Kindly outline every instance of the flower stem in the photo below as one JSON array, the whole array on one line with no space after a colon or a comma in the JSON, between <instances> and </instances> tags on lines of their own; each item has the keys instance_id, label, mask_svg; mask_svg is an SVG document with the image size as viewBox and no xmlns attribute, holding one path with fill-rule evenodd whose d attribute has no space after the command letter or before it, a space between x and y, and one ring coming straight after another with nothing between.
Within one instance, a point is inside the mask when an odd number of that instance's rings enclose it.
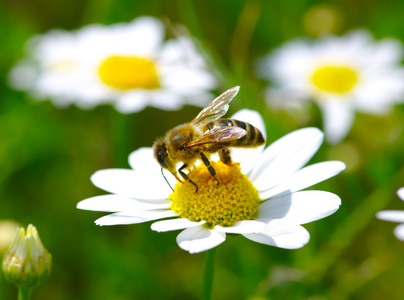
<instances>
[{"instance_id":1,"label":"flower stem","mask_svg":"<svg viewBox=\"0 0 404 300\"><path fill-rule=\"evenodd\" d=\"M203 280L202 299L203 300L208 300L212 299L212 290L214 273L215 269L215 265L216 247L212 249L211 249L206 252L205 261L205 268Z\"/></svg>"},{"instance_id":2,"label":"flower stem","mask_svg":"<svg viewBox=\"0 0 404 300\"><path fill-rule=\"evenodd\" d=\"M31 289L27 288L25 288L19 287L18 290L18 300L29 300L30 298L31 293Z\"/></svg>"}]
</instances>

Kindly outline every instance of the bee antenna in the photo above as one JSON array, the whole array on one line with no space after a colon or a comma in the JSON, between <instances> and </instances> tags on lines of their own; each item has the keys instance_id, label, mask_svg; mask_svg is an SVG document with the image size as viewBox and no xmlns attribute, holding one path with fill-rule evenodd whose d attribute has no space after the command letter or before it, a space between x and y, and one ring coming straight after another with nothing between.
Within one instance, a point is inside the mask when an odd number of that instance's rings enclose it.
<instances>
[{"instance_id":1,"label":"bee antenna","mask_svg":"<svg viewBox=\"0 0 404 300\"><path fill-rule=\"evenodd\" d=\"M161 172L165 180L173 192L174 192L174 190L171 186L164 174L163 172L163 168L161 168Z\"/></svg>"}]
</instances>

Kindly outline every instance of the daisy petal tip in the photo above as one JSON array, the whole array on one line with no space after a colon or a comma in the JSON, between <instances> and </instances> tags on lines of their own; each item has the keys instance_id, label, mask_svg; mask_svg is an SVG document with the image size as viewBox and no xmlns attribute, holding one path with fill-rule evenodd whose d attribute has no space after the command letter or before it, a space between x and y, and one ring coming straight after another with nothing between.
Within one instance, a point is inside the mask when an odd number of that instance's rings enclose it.
<instances>
[{"instance_id":1,"label":"daisy petal tip","mask_svg":"<svg viewBox=\"0 0 404 300\"><path fill-rule=\"evenodd\" d=\"M304 143L312 144L318 149L323 142L324 140L324 134L319 128L315 127L306 127L294 131L283 137L283 138L288 137L294 137L294 139L298 138L299 139Z\"/></svg>"},{"instance_id":2,"label":"daisy petal tip","mask_svg":"<svg viewBox=\"0 0 404 300\"><path fill-rule=\"evenodd\" d=\"M404 187L403 187L399 189L398 188L397 194L400 199L404 201Z\"/></svg>"},{"instance_id":3,"label":"daisy petal tip","mask_svg":"<svg viewBox=\"0 0 404 300\"><path fill-rule=\"evenodd\" d=\"M315 127L305 127L301 129L297 129L303 132L311 133L313 135L323 135L323 133L319 128Z\"/></svg>"},{"instance_id":4,"label":"daisy petal tip","mask_svg":"<svg viewBox=\"0 0 404 300\"><path fill-rule=\"evenodd\" d=\"M184 243L178 243L178 245L182 250L186 251L191 254L195 254L201 252L203 252L203 250L198 251L193 249L192 250L189 244L189 243L182 242Z\"/></svg>"},{"instance_id":5,"label":"daisy petal tip","mask_svg":"<svg viewBox=\"0 0 404 300\"><path fill-rule=\"evenodd\" d=\"M224 242L226 238L226 234L224 233L218 232L215 230L206 229L201 226L196 227L188 228L183 231L178 235L176 239L178 244L180 248L192 254L202 252L213 248Z\"/></svg>"},{"instance_id":6,"label":"daisy petal tip","mask_svg":"<svg viewBox=\"0 0 404 300\"><path fill-rule=\"evenodd\" d=\"M380 211L376 213L375 217L380 220L383 220L383 211Z\"/></svg>"},{"instance_id":7,"label":"daisy petal tip","mask_svg":"<svg viewBox=\"0 0 404 300\"><path fill-rule=\"evenodd\" d=\"M88 198L81 201L77 203L76 208L78 209L92 211L101 211L99 207L94 203L93 199L97 198L95 197L91 197L93 198Z\"/></svg>"},{"instance_id":8,"label":"daisy petal tip","mask_svg":"<svg viewBox=\"0 0 404 300\"><path fill-rule=\"evenodd\" d=\"M190 254L194 254L209 250L217 246L205 246L199 245L188 240L189 241L184 241L178 242L178 246L182 249L190 253Z\"/></svg>"},{"instance_id":9,"label":"daisy petal tip","mask_svg":"<svg viewBox=\"0 0 404 300\"><path fill-rule=\"evenodd\" d=\"M158 226L153 225L156 223L152 223L154 224L151 224L150 229L151 227L151 230L158 232L163 232L163 230Z\"/></svg>"},{"instance_id":10,"label":"daisy petal tip","mask_svg":"<svg viewBox=\"0 0 404 300\"><path fill-rule=\"evenodd\" d=\"M102 170L99 170L95 172L90 176L90 180L93 184L95 179L96 180Z\"/></svg>"},{"instance_id":11,"label":"daisy petal tip","mask_svg":"<svg viewBox=\"0 0 404 300\"><path fill-rule=\"evenodd\" d=\"M344 162L335 160L336 161L332 160L334 161L329 161L325 162L328 163L330 168L332 165L332 167L335 171L335 176L346 169L346 164Z\"/></svg>"},{"instance_id":12,"label":"daisy petal tip","mask_svg":"<svg viewBox=\"0 0 404 300\"><path fill-rule=\"evenodd\" d=\"M106 220L109 220L107 218L103 217L100 218L94 221L95 224L99 226L114 225L112 224L108 224L111 222L106 222Z\"/></svg>"},{"instance_id":13,"label":"daisy petal tip","mask_svg":"<svg viewBox=\"0 0 404 300\"><path fill-rule=\"evenodd\" d=\"M156 225L157 222L153 223L152 223L150 227L151 229L152 230L158 232L164 232L163 228L159 227L161 226Z\"/></svg>"},{"instance_id":14,"label":"daisy petal tip","mask_svg":"<svg viewBox=\"0 0 404 300\"><path fill-rule=\"evenodd\" d=\"M319 128L313 127L308 127L307 130L309 132L314 136L320 140L321 140L321 143L324 139L324 134Z\"/></svg>"},{"instance_id":15,"label":"daisy petal tip","mask_svg":"<svg viewBox=\"0 0 404 300\"><path fill-rule=\"evenodd\" d=\"M258 234L242 234L247 238L255 242L272 246L285 249L297 249L302 247L309 242L310 238L309 232L303 227L297 224L286 222L282 220L278 219L268 219L267 226L266 230Z\"/></svg>"},{"instance_id":16,"label":"daisy petal tip","mask_svg":"<svg viewBox=\"0 0 404 300\"><path fill-rule=\"evenodd\" d=\"M300 244L293 245L288 248L284 248L286 249L290 249L291 250L303 248L307 243L308 245L309 239L308 241L300 243Z\"/></svg>"},{"instance_id":17,"label":"daisy petal tip","mask_svg":"<svg viewBox=\"0 0 404 300\"><path fill-rule=\"evenodd\" d=\"M79 202L78 202L76 206L77 209L80 209L85 210L86 209L84 203L83 205L84 200Z\"/></svg>"},{"instance_id":18,"label":"daisy petal tip","mask_svg":"<svg viewBox=\"0 0 404 300\"><path fill-rule=\"evenodd\" d=\"M400 241L404 241L404 224L401 224L397 226L394 229L394 234L398 240L399 239Z\"/></svg>"},{"instance_id":19,"label":"daisy petal tip","mask_svg":"<svg viewBox=\"0 0 404 300\"><path fill-rule=\"evenodd\" d=\"M97 208L93 207L91 206L93 205L89 205L89 203L85 200L83 200L78 203L77 202L76 208L82 210L93 211L97 211Z\"/></svg>"},{"instance_id":20,"label":"daisy petal tip","mask_svg":"<svg viewBox=\"0 0 404 300\"><path fill-rule=\"evenodd\" d=\"M288 249L292 249L291 250L295 249L299 249L303 247L307 244L309 243L310 239L310 235L308 231L306 230L304 230L303 234L299 237L301 238L295 241L295 242L288 245L284 245L286 246L282 248Z\"/></svg>"},{"instance_id":21,"label":"daisy petal tip","mask_svg":"<svg viewBox=\"0 0 404 300\"><path fill-rule=\"evenodd\" d=\"M104 226L100 221L99 223L98 220L94 221L94 223L98 226Z\"/></svg>"},{"instance_id":22,"label":"daisy petal tip","mask_svg":"<svg viewBox=\"0 0 404 300\"><path fill-rule=\"evenodd\" d=\"M344 162L340 161L336 161L336 164L337 162L340 166L340 172L344 171L346 168L346 164Z\"/></svg>"},{"instance_id":23,"label":"daisy petal tip","mask_svg":"<svg viewBox=\"0 0 404 300\"><path fill-rule=\"evenodd\" d=\"M105 180L105 177L109 175L110 170L114 170L112 169L101 169L103 170L98 170L91 175L90 177L90 181L96 186L100 188L99 185L100 187Z\"/></svg>"},{"instance_id":24,"label":"daisy petal tip","mask_svg":"<svg viewBox=\"0 0 404 300\"><path fill-rule=\"evenodd\" d=\"M376 214L376 218L377 218L380 220L392 222L404 223L404 211L394 210L386 210L384 211L380 211Z\"/></svg>"}]
</instances>

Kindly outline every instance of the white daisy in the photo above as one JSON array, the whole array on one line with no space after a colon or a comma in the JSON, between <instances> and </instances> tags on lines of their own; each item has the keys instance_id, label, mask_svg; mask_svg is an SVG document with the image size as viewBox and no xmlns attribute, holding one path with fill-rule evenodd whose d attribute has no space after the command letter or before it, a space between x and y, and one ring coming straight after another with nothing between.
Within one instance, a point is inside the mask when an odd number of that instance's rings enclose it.
<instances>
[{"instance_id":1,"label":"white daisy","mask_svg":"<svg viewBox=\"0 0 404 300\"><path fill-rule=\"evenodd\" d=\"M396 227L394 230L394 233L396 237L400 240L404 241L404 211L392 210L388 211L382 211L378 212L376 216L377 216L378 219L388 221L402 223ZM397 196L398 195L400 199L404 201L404 188L400 188L397 192Z\"/></svg>"},{"instance_id":2,"label":"white daisy","mask_svg":"<svg viewBox=\"0 0 404 300\"><path fill-rule=\"evenodd\" d=\"M290 41L276 50L261 61L259 67L261 76L274 82L275 87L267 90L267 98L269 102L287 103L294 100L305 100L312 99L318 104L323 114L325 132L327 140L335 144L346 136L353 123L356 110L366 113L375 114L381 114L389 112L394 103L404 101L404 70L401 66L403 48L400 42L394 39L384 39L378 42L374 40L370 33L364 30L355 30L343 36L329 36L316 40L312 40L300 38Z\"/></svg>"},{"instance_id":3,"label":"white daisy","mask_svg":"<svg viewBox=\"0 0 404 300\"><path fill-rule=\"evenodd\" d=\"M330 161L319 163L303 168L321 145L323 138L322 132L315 128L305 128L291 133L275 142L267 148L261 147L253 149L232 149L232 160L241 163L230 167L221 163L212 162L220 185L212 177L206 167L202 164L192 169L188 175L200 187L195 193L195 186L188 182L175 184L174 193L168 186L161 174L160 165L154 160L152 148L142 148L130 154L129 161L132 169L110 169L97 171L90 179L98 187L113 194L94 197L82 201L76 206L80 209L110 212L114 212L95 221L97 225L131 224L169 218L152 224L151 229L160 232L185 229L177 236L177 243L183 249L192 253L204 251L214 247L225 241L226 234L241 234L253 241L282 248L292 249L301 247L309 241L309 233L300 225L323 218L335 212L341 203L340 197L332 193L323 191L299 191L337 174L345 168L344 163L337 161ZM255 125L265 136L265 127L261 116L255 111L243 110L232 117ZM174 178L169 172L166 179L170 180Z\"/></svg>"},{"instance_id":4,"label":"white daisy","mask_svg":"<svg viewBox=\"0 0 404 300\"><path fill-rule=\"evenodd\" d=\"M119 112L128 113L139 111L148 105L167 110L178 109L184 104L205 105L212 96L207 92L216 86L216 80L208 70L206 63L198 51L194 40L186 36L164 41L164 28L162 22L152 17L140 17L129 23L121 23L108 26L97 24L89 25L76 31L53 30L47 33L33 37L27 44L28 56L13 68L10 74L10 83L15 88L28 91L36 99L51 99L57 106L66 106L73 103L82 108L91 108L102 103L113 103Z\"/></svg>"}]
</instances>

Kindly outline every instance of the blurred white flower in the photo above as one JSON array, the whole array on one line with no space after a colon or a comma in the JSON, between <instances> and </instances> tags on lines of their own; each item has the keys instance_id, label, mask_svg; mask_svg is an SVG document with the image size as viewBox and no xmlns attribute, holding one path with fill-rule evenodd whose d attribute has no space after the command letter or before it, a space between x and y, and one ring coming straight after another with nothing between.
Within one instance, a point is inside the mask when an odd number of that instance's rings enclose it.
<instances>
[{"instance_id":1,"label":"blurred white flower","mask_svg":"<svg viewBox=\"0 0 404 300\"><path fill-rule=\"evenodd\" d=\"M188 175L200 187L195 193L195 186L188 181L184 183L176 182L173 193L161 175L160 165L155 161L152 148L142 148L130 154L129 161L132 169L110 169L97 171L91 178L94 185L113 194L94 197L82 201L76 206L80 209L109 212L114 212L95 221L97 225L133 224L167 218L172 218L156 222L151 225L152 230L160 232L185 229L177 236L177 243L183 249L191 253L201 252L215 247L225 241L226 234L240 234L253 241L282 248L293 249L304 246L309 240L309 232L300 225L323 218L335 212L341 203L340 198L335 194L323 191L299 191L338 174L346 167L340 161L330 161L319 163L303 168L321 145L323 138L322 132L315 128L305 128L291 133L275 142L264 150L264 146L252 149L232 149L232 161L241 163L230 166L212 161L218 179L219 185L203 164L193 168ZM255 111L243 110L232 117L254 125L265 135L265 127L261 116ZM176 179L169 174L168 180Z\"/></svg>"},{"instance_id":2,"label":"blurred white flower","mask_svg":"<svg viewBox=\"0 0 404 300\"><path fill-rule=\"evenodd\" d=\"M386 211L382 211L378 212L376 216L377 216L378 219L388 221L401 223L401 224L395 227L394 232L395 236L400 240L404 241L404 211L392 210L388 210ZM404 188L400 188L397 192L397 196L398 195L400 199L404 201Z\"/></svg>"},{"instance_id":3,"label":"blurred white flower","mask_svg":"<svg viewBox=\"0 0 404 300\"><path fill-rule=\"evenodd\" d=\"M129 23L120 23L108 26L96 24L86 26L76 31L53 30L47 33L33 37L27 43L27 57L15 66L11 71L9 78L10 83L14 88L27 91L36 99L50 99L58 106L66 106L73 103L82 108L91 108L103 103L113 103L118 111L126 114L141 110L148 105L167 110L178 109L185 103L201 106L205 105L211 98L209 91L216 86L216 80L209 71L202 56L197 50L196 42L191 37L183 36L164 42L164 28L162 22L152 17L140 17Z\"/></svg>"},{"instance_id":4,"label":"blurred white flower","mask_svg":"<svg viewBox=\"0 0 404 300\"><path fill-rule=\"evenodd\" d=\"M376 42L370 33L364 30L355 30L343 36L328 36L315 40L299 38L291 41L278 48L260 61L258 68L261 76L273 82L274 86L266 91L266 98L269 103L286 104L295 103L301 100L314 100L322 110L326 139L332 143L336 143L345 138L353 124L356 111L373 114L384 114L390 111L394 103L404 102L404 70L401 65L403 49L402 44L396 39L384 39Z\"/></svg>"}]
</instances>

